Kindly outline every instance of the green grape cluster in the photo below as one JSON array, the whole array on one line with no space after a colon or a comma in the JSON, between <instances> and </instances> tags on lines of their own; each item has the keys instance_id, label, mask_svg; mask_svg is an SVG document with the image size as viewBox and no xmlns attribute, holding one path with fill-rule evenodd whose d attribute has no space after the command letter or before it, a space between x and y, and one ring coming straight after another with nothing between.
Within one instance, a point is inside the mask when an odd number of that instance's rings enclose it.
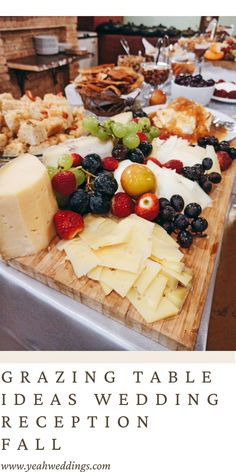
<instances>
[{"instance_id":1,"label":"green grape cluster","mask_svg":"<svg viewBox=\"0 0 236 472\"><path fill-rule=\"evenodd\" d=\"M159 130L154 126L152 126L150 120L146 117L142 117L135 121L131 121L125 124L119 123L108 119L101 124L99 122L97 118L93 116L89 116L84 118L82 123L85 130L89 132L91 135L95 136L101 140L106 141L110 137L121 140L123 145L130 149L134 149L138 147L140 143L140 139L137 133L141 132L145 134L149 142L159 135Z\"/></svg>"}]
</instances>

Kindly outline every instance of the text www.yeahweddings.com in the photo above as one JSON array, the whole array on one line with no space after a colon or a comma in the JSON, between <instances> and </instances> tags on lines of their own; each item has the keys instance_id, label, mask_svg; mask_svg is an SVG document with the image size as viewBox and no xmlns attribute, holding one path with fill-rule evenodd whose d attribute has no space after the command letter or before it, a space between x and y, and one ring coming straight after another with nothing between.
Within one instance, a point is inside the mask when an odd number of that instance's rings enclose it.
<instances>
[{"instance_id":1,"label":"text www.yeahweddings.com","mask_svg":"<svg viewBox=\"0 0 236 472\"><path fill-rule=\"evenodd\" d=\"M150 431L155 432L161 425L164 418L168 421L183 420L185 415L199 416L199 408L205 416L220 406L226 400L218 389L220 380L214 368L202 370L202 367L194 366L187 371L184 366L170 369L163 365L158 366L151 364L138 366L128 364L113 368L102 365L80 367L73 364L60 366L31 364L19 369L19 365L1 367L0 379L1 389L0 399L1 411L1 434L0 449L2 458L14 451L45 451L56 452L66 450L72 445L78 444L78 438L85 438L88 431L95 440L95 435L124 432L128 430L140 434ZM105 464L97 464L97 470Z\"/></svg>"}]
</instances>

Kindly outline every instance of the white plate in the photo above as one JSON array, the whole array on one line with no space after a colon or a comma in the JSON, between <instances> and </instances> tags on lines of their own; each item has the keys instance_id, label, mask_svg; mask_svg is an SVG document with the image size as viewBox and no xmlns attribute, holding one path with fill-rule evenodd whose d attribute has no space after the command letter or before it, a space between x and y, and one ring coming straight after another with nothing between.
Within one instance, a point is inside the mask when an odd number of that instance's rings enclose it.
<instances>
[{"instance_id":1,"label":"white plate","mask_svg":"<svg viewBox=\"0 0 236 472\"><path fill-rule=\"evenodd\" d=\"M220 120L223 121L231 122L234 124L234 128L227 132L226 137L225 135L224 140L229 141L230 141L236 137L236 122L228 115L217 110L212 109L205 106L205 110L211 113L215 118ZM148 114L156 111L160 109L165 107L162 105L152 105L154 106L145 107L143 110Z\"/></svg>"},{"instance_id":2,"label":"white plate","mask_svg":"<svg viewBox=\"0 0 236 472\"><path fill-rule=\"evenodd\" d=\"M220 90L224 90L227 92L236 90L236 84L231 82L220 82L222 83L217 83L215 86L216 89ZM215 96L213 95L212 99L213 99L220 102L235 104L236 103L236 99L232 99L225 97L221 97Z\"/></svg>"}]
</instances>

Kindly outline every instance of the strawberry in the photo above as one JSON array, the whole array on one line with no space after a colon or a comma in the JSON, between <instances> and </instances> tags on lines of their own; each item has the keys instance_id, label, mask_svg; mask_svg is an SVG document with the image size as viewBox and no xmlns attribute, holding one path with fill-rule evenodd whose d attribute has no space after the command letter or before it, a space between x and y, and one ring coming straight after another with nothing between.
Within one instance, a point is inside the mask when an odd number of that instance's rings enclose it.
<instances>
[{"instance_id":1,"label":"strawberry","mask_svg":"<svg viewBox=\"0 0 236 472\"><path fill-rule=\"evenodd\" d=\"M159 201L155 194L151 193L146 193L142 195L138 198L138 199L135 206L135 213L139 216L150 221L154 220L157 216L159 212Z\"/></svg>"},{"instance_id":2,"label":"strawberry","mask_svg":"<svg viewBox=\"0 0 236 472\"><path fill-rule=\"evenodd\" d=\"M167 140L170 136L170 134L166 131L161 131L159 137L159 139L163 140Z\"/></svg>"},{"instance_id":3,"label":"strawberry","mask_svg":"<svg viewBox=\"0 0 236 472\"><path fill-rule=\"evenodd\" d=\"M75 212L68 210L59 210L54 216L54 221L57 233L61 239L67 239L65 240L71 239L84 229L84 222L83 217L79 214Z\"/></svg>"},{"instance_id":4,"label":"strawberry","mask_svg":"<svg viewBox=\"0 0 236 472\"><path fill-rule=\"evenodd\" d=\"M145 133L144 133L140 131L135 134L139 137L140 141L141 142L148 141L148 138Z\"/></svg>"},{"instance_id":5,"label":"strawberry","mask_svg":"<svg viewBox=\"0 0 236 472\"><path fill-rule=\"evenodd\" d=\"M130 196L123 192L118 192L113 198L112 200L111 211L114 216L121 218L129 216L130 214L134 212L134 203Z\"/></svg>"},{"instance_id":6,"label":"strawberry","mask_svg":"<svg viewBox=\"0 0 236 472\"><path fill-rule=\"evenodd\" d=\"M106 157L102 159L102 165L105 170L109 171L113 171L117 169L118 168L118 164L117 160L113 157Z\"/></svg>"},{"instance_id":7,"label":"strawberry","mask_svg":"<svg viewBox=\"0 0 236 472\"><path fill-rule=\"evenodd\" d=\"M218 151L217 154L217 156L219 163L221 171L224 171L229 168L232 163L232 160L228 153L229 152L223 151Z\"/></svg>"},{"instance_id":8,"label":"strawberry","mask_svg":"<svg viewBox=\"0 0 236 472\"><path fill-rule=\"evenodd\" d=\"M81 165L82 163L82 158L83 160L82 156L76 153L71 153L72 161L73 159L72 167L76 167Z\"/></svg>"},{"instance_id":9,"label":"strawberry","mask_svg":"<svg viewBox=\"0 0 236 472\"><path fill-rule=\"evenodd\" d=\"M148 156L147 161L149 160L153 162L160 167L162 167L162 165L159 160L153 157L149 157Z\"/></svg>"},{"instance_id":10,"label":"strawberry","mask_svg":"<svg viewBox=\"0 0 236 472\"><path fill-rule=\"evenodd\" d=\"M68 114L67 112L63 111L62 113L62 117L65 119L67 119L69 115Z\"/></svg>"},{"instance_id":11,"label":"strawberry","mask_svg":"<svg viewBox=\"0 0 236 472\"><path fill-rule=\"evenodd\" d=\"M180 174L182 170L183 166L183 163L181 161L174 159L167 161L162 167L168 168L171 169L176 170L176 172Z\"/></svg>"},{"instance_id":12,"label":"strawberry","mask_svg":"<svg viewBox=\"0 0 236 472\"><path fill-rule=\"evenodd\" d=\"M57 173L53 176L52 181L52 186L55 192L57 192L61 195L64 196L69 195L75 191L76 189L76 179L74 173L70 171L65 171Z\"/></svg>"}]
</instances>

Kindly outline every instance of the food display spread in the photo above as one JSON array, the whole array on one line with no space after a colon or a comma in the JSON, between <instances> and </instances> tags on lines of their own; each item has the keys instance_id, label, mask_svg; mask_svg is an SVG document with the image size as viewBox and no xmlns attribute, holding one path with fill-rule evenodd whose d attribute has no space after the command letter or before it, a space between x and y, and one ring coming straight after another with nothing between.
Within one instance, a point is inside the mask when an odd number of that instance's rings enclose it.
<instances>
[{"instance_id":1,"label":"food display spread","mask_svg":"<svg viewBox=\"0 0 236 472\"><path fill-rule=\"evenodd\" d=\"M199 302L198 297L207 291L210 275L231 190L234 175L230 168L236 155L236 149L226 141L221 141L212 134L213 115L201 105L181 96L148 116L142 109L124 112L102 120L90 115L85 115L82 108L72 110L63 97L49 94L42 99L32 97L29 93L17 101L8 94L0 95L3 154L9 153L9 148L20 155L0 169L0 253L7 263L139 331L173 348L193 349L204 301ZM121 75L125 68L111 68L96 69L96 84L99 76L102 86L118 95L124 92ZM91 90L91 77L84 73L77 86ZM42 160L34 155L41 145ZM134 79L127 82L133 89ZM117 80L117 87L110 83Z\"/></svg>"}]
</instances>

